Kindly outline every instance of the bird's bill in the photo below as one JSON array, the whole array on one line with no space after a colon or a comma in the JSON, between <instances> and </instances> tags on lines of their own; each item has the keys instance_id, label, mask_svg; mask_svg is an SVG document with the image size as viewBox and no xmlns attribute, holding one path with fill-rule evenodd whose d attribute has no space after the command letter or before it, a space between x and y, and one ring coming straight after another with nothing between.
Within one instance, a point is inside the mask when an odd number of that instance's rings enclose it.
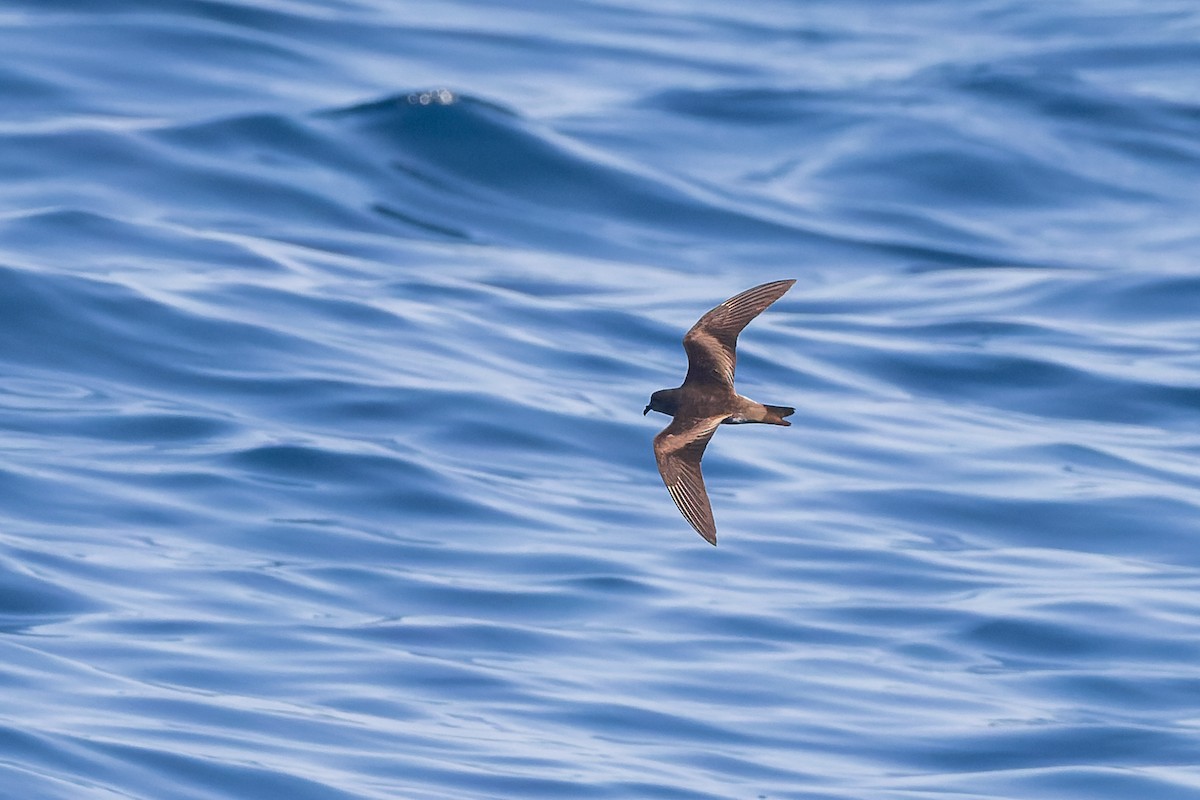
<instances>
[{"instance_id":1,"label":"bird's bill","mask_svg":"<svg viewBox=\"0 0 1200 800\"><path fill-rule=\"evenodd\" d=\"M643 416L647 415L649 410L651 410L651 407L652 406L648 405L644 408L643 412Z\"/></svg>"}]
</instances>

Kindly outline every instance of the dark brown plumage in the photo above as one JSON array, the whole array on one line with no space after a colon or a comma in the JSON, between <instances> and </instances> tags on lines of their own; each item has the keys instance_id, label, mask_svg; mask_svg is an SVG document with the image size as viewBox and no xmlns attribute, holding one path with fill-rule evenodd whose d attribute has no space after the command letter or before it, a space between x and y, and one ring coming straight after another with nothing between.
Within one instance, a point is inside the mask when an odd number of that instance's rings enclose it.
<instances>
[{"instance_id":1,"label":"dark brown plumage","mask_svg":"<svg viewBox=\"0 0 1200 800\"><path fill-rule=\"evenodd\" d=\"M719 424L761 423L790 426L784 418L794 413L794 408L759 404L736 393L734 386L737 336L747 324L790 289L796 280L782 280L754 287L731 298L705 314L685 335L683 343L690 365L681 387L654 392L643 414L653 410L673 416L673 421L655 437L653 446L660 474L672 498L687 521L711 544L716 545L716 529L700 466L705 448Z\"/></svg>"}]
</instances>

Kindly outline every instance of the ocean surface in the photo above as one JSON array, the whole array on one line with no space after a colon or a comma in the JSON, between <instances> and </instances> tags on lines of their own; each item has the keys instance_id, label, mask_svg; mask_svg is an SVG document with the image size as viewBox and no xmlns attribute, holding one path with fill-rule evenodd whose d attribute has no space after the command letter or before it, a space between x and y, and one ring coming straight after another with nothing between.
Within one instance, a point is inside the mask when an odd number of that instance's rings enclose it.
<instances>
[{"instance_id":1,"label":"ocean surface","mask_svg":"<svg viewBox=\"0 0 1200 800\"><path fill-rule=\"evenodd\" d=\"M24 800L477 800L485 798L676 800L1196 800L1200 791L1200 6L1193 0L967 0L963 2L632 0L434 0L8 0L0 23L0 797ZM755 283L799 281L741 336L738 389L763 402L796 406L793 427L722 427L704 459L720 540L714 549L688 528L660 481L649 444L668 419L641 413L650 393L683 379L682 333L706 310Z\"/></svg>"}]
</instances>

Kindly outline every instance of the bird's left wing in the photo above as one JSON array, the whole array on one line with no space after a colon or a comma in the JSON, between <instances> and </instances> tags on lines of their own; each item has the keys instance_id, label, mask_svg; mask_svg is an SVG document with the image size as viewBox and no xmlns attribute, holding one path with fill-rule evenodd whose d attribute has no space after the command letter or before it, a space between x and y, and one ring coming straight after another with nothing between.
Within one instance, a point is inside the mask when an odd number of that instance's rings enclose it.
<instances>
[{"instance_id":1,"label":"bird's left wing","mask_svg":"<svg viewBox=\"0 0 1200 800\"><path fill-rule=\"evenodd\" d=\"M700 465L705 448L723 419L728 415L680 420L679 416L655 437L653 446L659 470L670 495L685 518L702 537L712 544L716 545L716 528Z\"/></svg>"}]
</instances>

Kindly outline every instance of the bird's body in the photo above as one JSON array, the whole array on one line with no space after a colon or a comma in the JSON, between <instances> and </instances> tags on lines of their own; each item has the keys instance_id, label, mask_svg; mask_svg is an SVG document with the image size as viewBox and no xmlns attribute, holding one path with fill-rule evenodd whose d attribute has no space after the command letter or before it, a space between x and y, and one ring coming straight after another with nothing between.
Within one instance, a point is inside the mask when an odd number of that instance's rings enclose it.
<instances>
[{"instance_id":1,"label":"bird's body","mask_svg":"<svg viewBox=\"0 0 1200 800\"><path fill-rule=\"evenodd\" d=\"M748 323L790 289L795 280L784 280L761 285L736 295L705 314L685 335L683 342L689 363L687 375L681 387L654 392L643 414L653 410L670 415L675 419L654 438L654 450L660 473L669 492L682 514L704 539L716 545L716 529L700 466L705 447L719 424L765 423L786 426L791 424L784 418L795 412L791 407L764 405L737 394L734 388L737 336Z\"/></svg>"}]
</instances>

